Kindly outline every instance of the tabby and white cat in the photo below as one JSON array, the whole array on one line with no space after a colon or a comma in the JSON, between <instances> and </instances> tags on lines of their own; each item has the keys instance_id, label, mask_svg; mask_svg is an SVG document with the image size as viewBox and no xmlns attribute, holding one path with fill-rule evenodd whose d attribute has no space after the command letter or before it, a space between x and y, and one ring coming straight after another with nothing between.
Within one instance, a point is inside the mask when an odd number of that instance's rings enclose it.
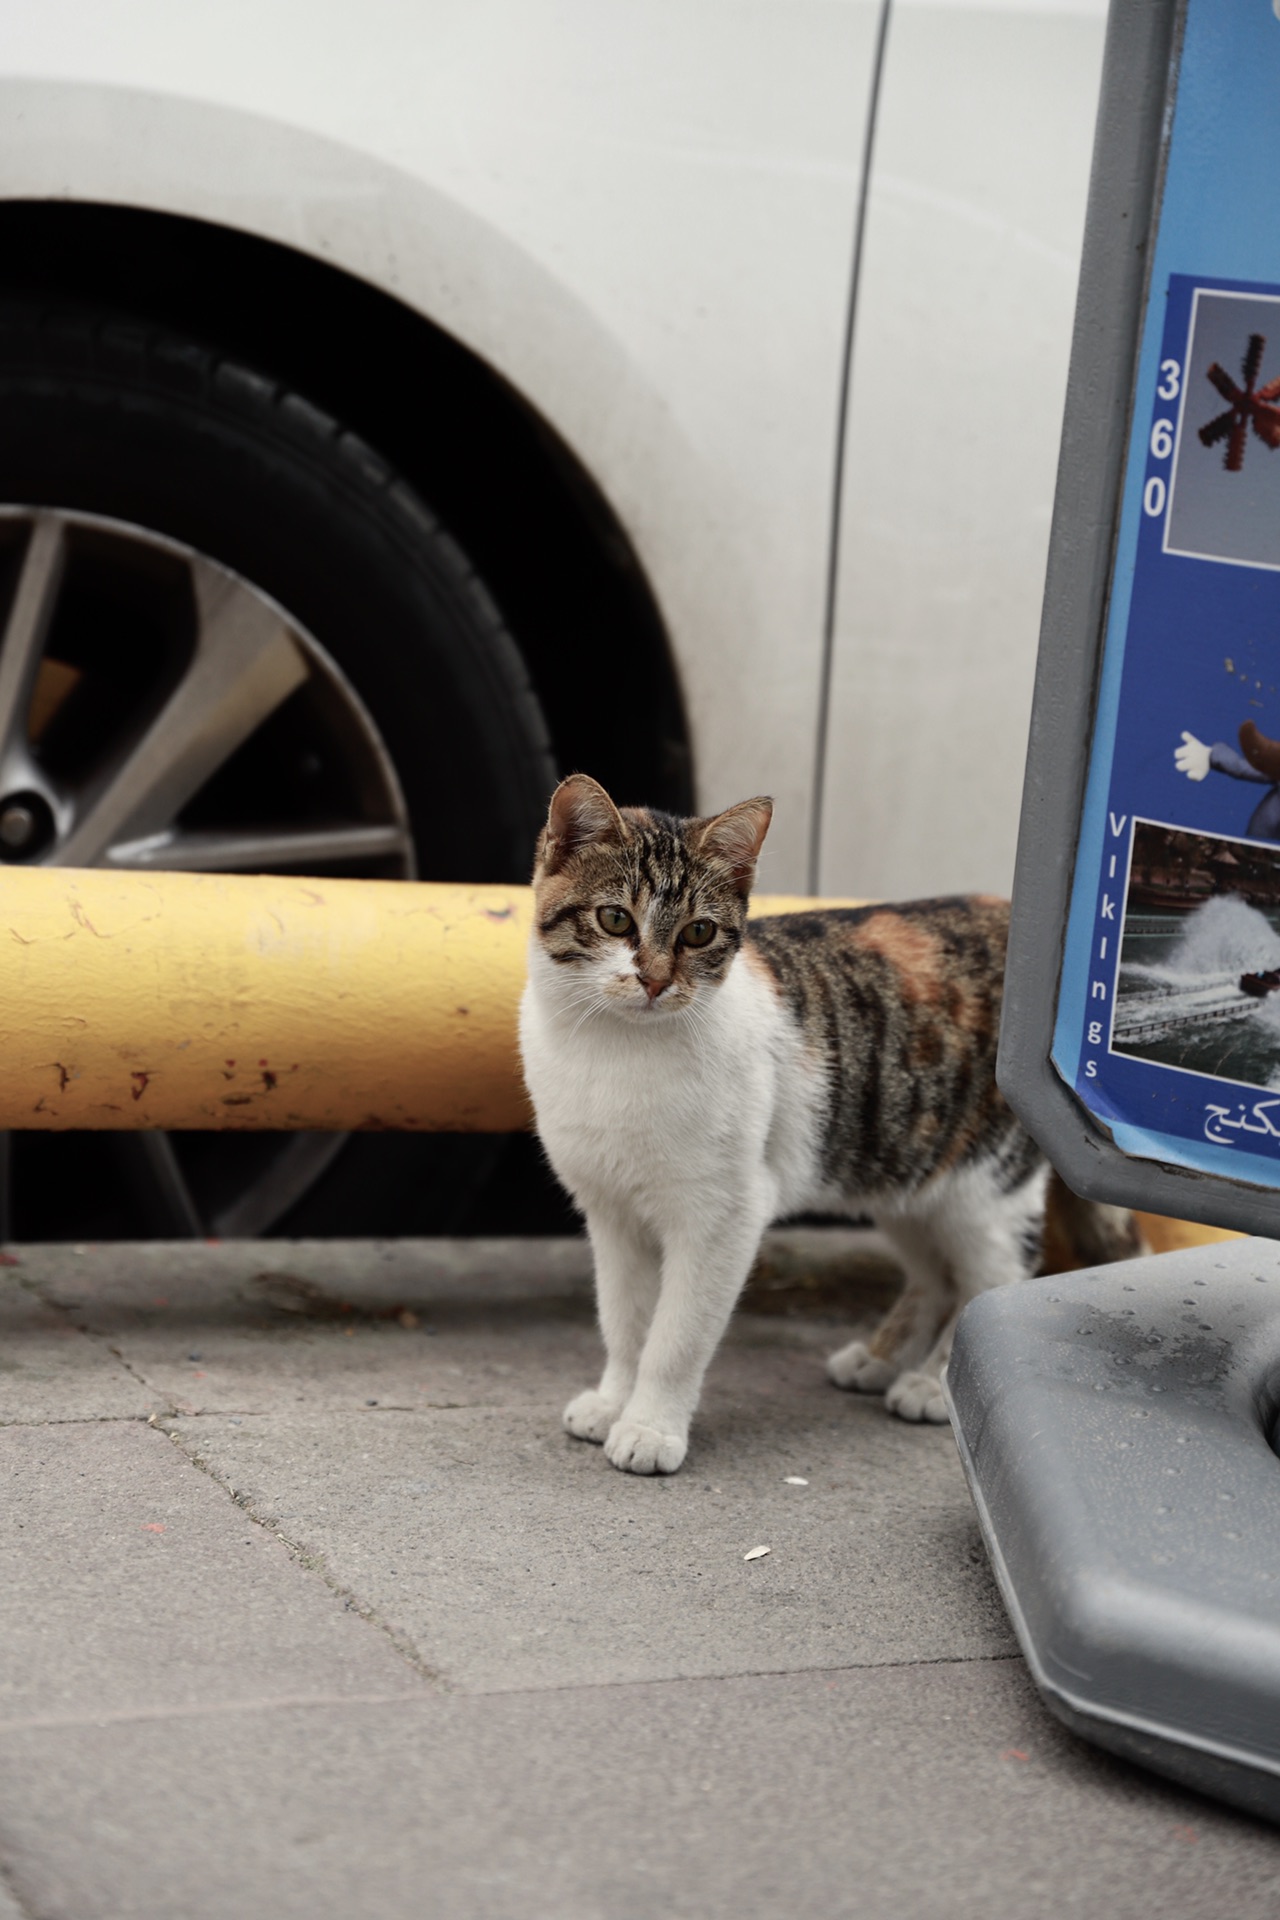
<instances>
[{"instance_id":1,"label":"tabby and white cat","mask_svg":"<svg viewBox=\"0 0 1280 1920\"><path fill-rule=\"evenodd\" d=\"M1036 1269L1049 1168L996 1089L994 1068L1008 920L1006 904L983 897L785 915L746 923L747 902L772 809L768 798L749 799L712 818L685 819L616 805L593 779L574 774L554 794L534 865L535 918L521 1019L522 1059L541 1139L554 1169L587 1217L607 1364L598 1387L579 1394L563 1412L569 1433L602 1444L613 1465L635 1473L674 1472L682 1463L703 1377L771 1220L801 1211L871 1216L894 1245L907 1275L901 1297L866 1345L856 1340L831 1356L827 1368L837 1386L884 1395L891 1411L910 1421L946 1420L940 1382L958 1309L978 1292ZM1129 1215L1072 1202L1095 1260L1139 1251Z\"/></svg>"}]
</instances>

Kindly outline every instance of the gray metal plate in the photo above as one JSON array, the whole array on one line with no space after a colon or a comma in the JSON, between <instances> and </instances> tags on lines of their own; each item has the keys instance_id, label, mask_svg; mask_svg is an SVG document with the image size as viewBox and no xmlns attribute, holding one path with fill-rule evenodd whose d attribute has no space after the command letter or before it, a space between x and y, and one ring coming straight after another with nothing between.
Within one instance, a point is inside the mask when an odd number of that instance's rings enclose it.
<instances>
[{"instance_id":1,"label":"gray metal plate","mask_svg":"<svg viewBox=\"0 0 1280 1920\"><path fill-rule=\"evenodd\" d=\"M1280 1402L1280 1245L1263 1239L1216 1245L995 1290L975 1300L961 1318L947 1380L955 1432L990 1553L1024 1654L1047 1703L1072 1727L1104 1746L1245 1808L1280 1821L1280 1461L1270 1443Z\"/></svg>"}]
</instances>

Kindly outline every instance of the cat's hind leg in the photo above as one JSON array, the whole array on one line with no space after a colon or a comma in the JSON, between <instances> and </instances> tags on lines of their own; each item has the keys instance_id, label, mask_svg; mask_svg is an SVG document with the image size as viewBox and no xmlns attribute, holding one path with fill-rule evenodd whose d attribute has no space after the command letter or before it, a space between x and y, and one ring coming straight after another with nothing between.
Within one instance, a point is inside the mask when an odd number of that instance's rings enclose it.
<instances>
[{"instance_id":1,"label":"cat's hind leg","mask_svg":"<svg viewBox=\"0 0 1280 1920\"><path fill-rule=\"evenodd\" d=\"M877 1222L902 1261L905 1277L901 1295L867 1341L854 1340L827 1358L827 1375L839 1387L868 1394L890 1391L901 1375L925 1360L941 1328L955 1308L956 1295L947 1264L926 1223L903 1219Z\"/></svg>"},{"instance_id":2,"label":"cat's hind leg","mask_svg":"<svg viewBox=\"0 0 1280 1920\"><path fill-rule=\"evenodd\" d=\"M924 1424L946 1424L949 1416L942 1388L942 1374L950 1354L955 1325L960 1310L958 1303L948 1316L935 1342L919 1365L902 1371L886 1392L885 1403L888 1411L909 1422Z\"/></svg>"},{"instance_id":3,"label":"cat's hind leg","mask_svg":"<svg viewBox=\"0 0 1280 1920\"><path fill-rule=\"evenodd\" d=\"M598 1317L607 1360L598 1387L576 1395L563 1410L563 1425L574 1437L603 1445L633 1391L640 1358L658 1296L661 1275L659 1247L639 1224L611 1211L588 1209L588 1232L593 1252Z\"/></svg>"},{"instance_id":4,"label":"cat's hind leg","mask_svg":"<svg viewBox=\"0 0 1280 1920\"><path fill-rule=\"evenodd\" d=\"M950 1355L956 1320L965 1305L980 1292L1030 1276L1038 1266L1042 1236L1047 1170L1042 1164L1014 1190L1003 1191L998 1167L978 1168L950 1180L931 1209L927 1226L954 1282L954 1304L925 1357L917 1364L903 1371L886 1392L886 1407L899 1417L914 1422L945 1424L949 1418L942 1388L942 1375Z\"/></svg>"}]
</instances>

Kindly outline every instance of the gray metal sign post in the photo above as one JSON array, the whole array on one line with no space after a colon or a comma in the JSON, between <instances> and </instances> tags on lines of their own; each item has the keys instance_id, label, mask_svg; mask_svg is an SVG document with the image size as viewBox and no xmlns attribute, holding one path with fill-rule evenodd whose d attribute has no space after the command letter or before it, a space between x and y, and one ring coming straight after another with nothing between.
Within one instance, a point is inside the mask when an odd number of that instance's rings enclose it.
<instances>
[{"instance_id":1,"label":"gray metal sign post","mask_svg":"<svg viewBox=\"0 0 1280 1920\"><path fill-rule=\"evenodd\" d=\"M1071 1185L1084 1195L1280 1236L1280 132L1280 21L1270 0L1112 0L1026 773L999 1074L1007 1097ZM1057 1713L1104 1744L1261 1813L1280 1819L1280 1462L1271 1445L1280 1405L1280 1246L1237 1242L991 1293L963 1315L948 1378L956 1432L998 1576L1034 1676Z\"/></svg>"}]
</instances>

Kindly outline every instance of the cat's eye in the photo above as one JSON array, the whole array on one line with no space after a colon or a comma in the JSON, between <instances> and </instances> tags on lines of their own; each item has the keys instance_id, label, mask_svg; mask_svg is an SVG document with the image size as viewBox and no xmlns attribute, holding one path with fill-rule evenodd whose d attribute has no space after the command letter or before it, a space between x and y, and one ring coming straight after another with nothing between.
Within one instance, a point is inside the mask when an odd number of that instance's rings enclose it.
<instances>
[{"instance_id":1,"label":"cat's eye","mask_svg":"<svg viewBox=\"0 0 1280 1920\"><path fill-rule=\"evenodd\" d=\"M632 916L625 910L615 906L601 906L597 912L597 919L599 924L606 933L616 936L621 936L631 932L633 925Z\"/></svg>"},{"instance_id":2,"label":"cat's eye","mask_svg":"<svg viewBox=\"0 0 1280 1920\"><path fill-rule=\"evenodd\" d=\"M695 920L686 925L682 930L680 936L682 944L691 948L701 948L709 945L717 930L716 923L709 920Z\"/></svg>"}]
</instances>

